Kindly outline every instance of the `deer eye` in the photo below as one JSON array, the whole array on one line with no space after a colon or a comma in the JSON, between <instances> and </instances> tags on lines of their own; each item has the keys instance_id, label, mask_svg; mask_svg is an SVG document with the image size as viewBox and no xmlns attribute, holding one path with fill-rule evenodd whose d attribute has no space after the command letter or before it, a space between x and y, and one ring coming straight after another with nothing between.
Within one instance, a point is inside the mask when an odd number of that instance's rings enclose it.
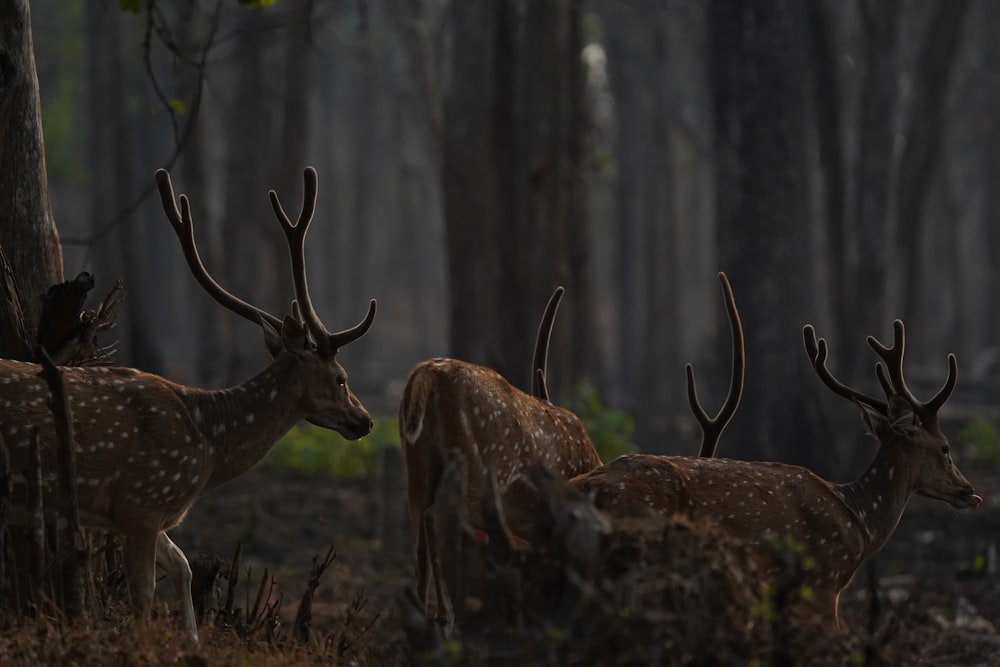
<instances>
[{"instance_id":1,"label":"deer eye","mask_svg":"<svg viewBox=\"0 0 1000 667\"><path fill-rule=\"evenodd\" d=\"M944 445L941 449L942 453L946 456L950 456L950 448L948 445Z\"/></svg>"},{"instance_id":2,"label":"deer eye","mask_svg":"<svg viewBox=\"0 0 1000 667\"><path fill-rule=\"evenodd\" d=\"M347 382L347 380L345 376L341 374L336 376L336 384L339 386L346 386Z\"/></svg>"}]
</instances>

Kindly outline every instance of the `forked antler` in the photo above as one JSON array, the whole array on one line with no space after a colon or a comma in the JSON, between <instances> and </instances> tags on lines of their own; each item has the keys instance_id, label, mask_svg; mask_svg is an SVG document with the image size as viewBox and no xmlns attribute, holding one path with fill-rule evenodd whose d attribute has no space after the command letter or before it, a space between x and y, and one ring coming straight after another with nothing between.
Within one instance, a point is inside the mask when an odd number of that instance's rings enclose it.
<instances>
[{"instance_id":1,"label":"forked antler","mask_svg":"<svg viewBox=\"0 0 1000 667\"><path fill-rule=\"evenodd\" d=\"M372 298L367 315L360 323L348 329L335 333L329 332L318 317L309 295L305 267L305 237L314 214L317 195L317 174L314 168L308 166L304 171L304 191L303 204L297 222L293 224L285 212L274 189L268 192L272 208L286 236L292 265L293 280L297 304L307 328L315 339L319 351L326 354L333 354L340 347L358 339L365 334L372 325L376 312L376 301Z\"/></svg>"},{"instance_id":2,"label":"forked antler","mask_svg":"<svg viewBox=\"0 0 1000 667\"><path fill-rule=\"evenodd\" d=\"M924 402L917 399L906 384L903 373L903 364L905 349L905 331L903 322L898 319L893 322L894 339L891 347L885 346L872 335L867 338L868 344L883 361L876 363L876 372L880 383L887 396L898 395L904 398L911 406L920 419L924 422L936 418L937 413L952 392L957 382L957 358L952 352L948 356L949 372L945 383L930 401Z\"/></svg>"},{"instance_id":3,"label":"forked antler","mask_svg":"<svg viewBox=\"0 0 1000 667\"><path fill-rule=\"evenodd\" d=\"M178 210L170 176L167 170L160 168L154 174L163 209L178 238L191 273L206 292L223 307L255 323L264 320L277 331L281 330L282 319L246 302L227 291L209 274L201 258L196 245L193 221L189 199L185 194L180 194L180 210Z\"/></svg>"},{"instance_id":4,"label":"forked antler","mask_svg":"<svg viewBox=\"0 0 1000 667\"><path fill-rule=\"evenodd\" d=\"M556 313L565 289L559 285L550 298L543 313L537 335L532 364L532 395L541 400L550 401L546 383L547 365L547 358L550 340Z\"/></svg>"},{"instance_id":5,"label":"forked antler","mask_svg":"<svg viewBox=\"0 0 1000 667\"><path fill-rule=\"evenodd\" d=\"M828 354L828 347L825 339L816 337L815 331L812 325L805 325L803 329L803 338L807 355L814 370L824 384L835 393L849 400L861 402L877 410L883 414L887 413L888 405L885 401L856 390L836 379L826 365Z\"/></svg>"},{"instance_id":6,"label":"forked antler","mask_svg":"<svg viewBox=\"0 0 1000 667\"><path fill-rule=\"evenodd\" d=\"M698 399L696 383L692 363L685 366L688 398L692 411L702 427L703 435L699 456L704 457L714 456L720 437L737 410L742 395L745 373L745 357L744 338L741 321L735 302L731 286L725 273L721 271L718 275L721 284L730 327L733 346L731 383L725 403L714 418L710 418Z\"/></svg>"},{"instance_id":7,"label":"forked antler","mask_svg":"<svg viewBox=\"0 0 1000 667\"><path fill-rule=\"evenodd\" d=\"M376 311L376 301L372 300L366 317L358 325L337 333L330 333L321 322L311 302L306 281L304 244L306 232L314 214L317 195L317 174L311 166L305 169L305 190L303 206L296 224L291 223L273 190L269 192L270 202L288 241L296 299L292 307L294 317L304 323L316 342L319 350L326 354L334 354L338 348L363 336L372 325ZM226 290L210 275L199 254L195 240L193 219L188 197L181 193L179 211L169 172L159 168L155 175L163 209L179 240L190 270L203 289L222 306L255 323L265 321L277 331L281 331L282 319L244 301Z\"/></svg>"}]
</instances>

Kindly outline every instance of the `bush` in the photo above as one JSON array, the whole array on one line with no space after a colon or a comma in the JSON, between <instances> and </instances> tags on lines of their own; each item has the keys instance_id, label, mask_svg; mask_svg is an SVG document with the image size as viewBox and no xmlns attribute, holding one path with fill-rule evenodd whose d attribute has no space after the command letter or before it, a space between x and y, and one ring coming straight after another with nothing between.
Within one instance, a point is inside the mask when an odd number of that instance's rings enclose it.
<instances>
[{"instance_id":1,"label":"bush","mask_svg":"<svg viewBox=\"0 0 1000 667\"><path fill-rule=\"evenodd\" d=\"M989 464L1000 470L1000 434L995 423L988 419L982 417L978 417L967 423L960 431L959 438L964 445L963 450L970 451L975 459Z\"/></svg>"},{"instance_id":2,"label":"bush","mask_svg":"<svg viewBox=\"0 0 1000 667\"><path fill-rule=\"evenodd\" d=\"M591 384L583 382L575 386L571 402L570 409L578 415L591 438L602 460L608 462L622 455L638 452L638 447L629 439L634 430L634 423L631 415L620 409L608 408L603 405L596 388Z\"/></svg>"},{"instance_id":3,"label":"bush","mask_svg":"<svg viewBox=\"0 0 1000 667\"><path fill-rule=\"evenodd\" d=\"M375 418L374 428L368 436L356 441L348 441L332 430L321 428L308 423L302 423L293 428L272 450L264 461L265 465L279 469L298 470L344 478L359 478L376 476L382 447L400 445L396 417Z\"/></svg>"}]
</instances>

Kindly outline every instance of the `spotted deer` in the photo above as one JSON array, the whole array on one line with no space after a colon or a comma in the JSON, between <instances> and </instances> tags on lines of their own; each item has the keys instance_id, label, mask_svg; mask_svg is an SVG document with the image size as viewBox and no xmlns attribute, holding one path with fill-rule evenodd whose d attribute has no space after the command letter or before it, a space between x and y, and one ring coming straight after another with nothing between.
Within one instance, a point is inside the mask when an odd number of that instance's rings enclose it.
<instances>
[{"instance_id":1,"label":"spotted deer","mask_svg":"<svg viewBox=\"0 0 1000 667\"><path fill-rule=\"evenodd\" d=\"M179 212L168 172L161 169L155 175L165 212L180 240L186 259L197 280L218 303L261 326L273 360L256 376L227 390L209 390L185 386L153 374L124 367L67 367L61 368L73 416L73 433L76 443L76 490L83 525L115 531L124 536L124 567L133 605L144 616L152 608L156 562L165 568L178 598L181 622L188 637L197 642L198 635L190 589L191 571L185 555L166 534L180 523L197 500L210 491L244 473L263 458L279 438L303 418L353 440L368 434L372 426L372 418L348 387L346 373L335 357L338 349L364 336L373 323L377 303L372 300L366 317L357 326L332 334L320 322L310 299L306 282L304 241L315 207L317 182L315 170L305 170L305 197L299 220L293 225L283 210L275 193L270 191L271 205L287 237L294 279L293 316L277 317L250 305L224 290L207 272L195 246L193 221L187 196L181 195ZM0 359L0 429L10 446L11 470L24 470L32 436L37 428L43 467L50 478L56 469L53 421L47 405L48 391L39 376L40 365ZM15 476L13 505L25 496L25 478Z\"/></svg>"},{"instance_id":2,"label":"spotted deer","mask_svg":"<svg viewBox=\"0 0 1000 667\"><path fill-rule=\"evenodd\" d=\"M687 396L690 407L702 430L702 438L698 456L710 458L714 456L721 436L735 414L742 396L745 374L745 342L742 325L730 282L724 271L718 274L731 334L732 348L732 362L729 389L724 403L714 417L710 417L700 401L692 363L685 366ZM529 546L537 541L546 539L549 528L537 519L546 513L545 504L549 502L550 490L563 488L554 479L549 470L536 470L532 475L520 476L510 485L502 498L502 506L506 527L522 545ZM533 480L541 480L546 489L540 488ZM577 511L587 514L588 508L582 508Z\"/></svg>"},{"instance_id":3,"label":"spotted deer","mask_svg":"<svg viewBox=\"0 0 1000 667\"><path fill-rule=\"evenodd\" d=\"M545 367L552 326L563 290L560 286L550 298L537 335L531 380L534 395L520 391L494 370L455 359L437 358L419 363L410 374L400 403L399 426L407 480L407 503L416 538L416 572L418 597L428 611L434 610L446 633L450 631L453 615L441 576L434 575L440 565L434 514L435 497L451 452L459 451L465 456L465 504L472 526L482 529L481 499L485 493L489 469L495 472L498 492L502 494L525 475L533 464L542 463L565 479L595 468L602 462L580 419L567 409L553 405L548 398ZM432 581L434 585L433 605L429 596Z\"/></svg>"},{"instance_id":4,"label":"spotted deer","mask_svg":"<svg viewBox=\"0 0 1000 667\"><path fill-rule=\"evenodd\" d=\"M866 395L839 382L827 368L827 343L816 339L813 326L805 326L803 336L811 365L827 388L859 405L865 426L878 442L878 450L868 470L854 483L834 485L805 468L781 463L750 462L722 459L639 455L623 457L570 481L573 487L593 495L596 506L614 518L681 515L694 519L707 519L760 552L765 560L772 554L775 540L791 539L803 546L816 565L805 573L804 584L813 590L816 608L839 624L837 609L840 592L849 585L862 563L878 551L891 536L911 494L942 500L958 509L977 508L983 501L953 462L948 441L939 426L938 412L954 388L957 378L957 360L949 354L949 372L945 384L929 402L918 401L905 383L903 373L905 334L902 321L894 322L894 344L888 348L871 336L867 341L878 356L877 375L887 400Z\"/></svg>"}]
</instances>

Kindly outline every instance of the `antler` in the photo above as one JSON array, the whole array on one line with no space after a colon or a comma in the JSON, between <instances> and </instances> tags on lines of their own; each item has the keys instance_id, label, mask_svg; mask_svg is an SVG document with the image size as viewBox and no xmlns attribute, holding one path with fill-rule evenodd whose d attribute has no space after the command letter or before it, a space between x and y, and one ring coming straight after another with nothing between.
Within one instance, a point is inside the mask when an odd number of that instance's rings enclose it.
<instances>
[{"instance_id":1,"label":"antler","mask_svg":"<svg viewBox=\"0 0 1000 667\"><path fill-rule=\"evenodd\" d=\"M803 329L803 337L806 351L814 370L825 385L837 394L850 400L864 403L878 410L883 414L887 413L888 406L886 402L856 390L844 384L835 378L827 367L826 362L828 355L828 348L825 339L816 337L814 328L810 325L806 325Z\"/></svg>"},{"instance_id":2,"label":"antler","mask_svg":"<svg viewBox=\"0 0 1000 667\"><path fill-rule=\"evenodd\" d=\"M186 195L180 194L180 210L178 210L169 172L162 168L155 171L155 179L160 196L163 209L180 242L188 266L197 281L207 293L221 305L235 313L255 323L265 321L278 331L281 329L282 319L247 303L221 287L208 272L201 259L195 241L193 220L189 201Z\"/></svg>"},{"instance_id":3,"label":"antler","mask_svg":"<svg viewBox=\"0 0 1000 667\"><path fill-rule=\"evenodd\" d=\"M725 403L714 418L710 418L698 399L693 367L690 363L685 366L688 398L692 411L702 427L703 437L699 457L713 457L721 435L737 410L742 395L745 373L745 359L744 338L741 321L736 306L731 286L725 273L721 271L718 275L721 284L730 327L733 346L731 383Z\"/></svg>"},{"instance_id":4,"label":"antler","mask_svg":"<svg viewBox=\"0 0 1000 667\"><path fill-rule=\"evenodd\" d=\"M868 344L883 361L876 363L876 370L880 384L888 397L894 394L899 395L909 402L918 416L924 421L934 418L955 387L957 380L957 357L952 353L948 354L949 371L948 376L943 386L929 402L918 401L906 384L903 373L903 364L905 349L905 331L903 322L898 319L893 322L894 339L891 347L885 346L872 335L867 338Z\"/></svg>"},{"instance_id":5,"label":"antler","mask_svg":"<svg viewBox=\"0 0 1000 667\"><path fill-rule=\"evenodd\" d=\"M372 325L377 310L376 301L372 299L366 317L357 325L336 333L330 333L320 320L313 306L309 295L305 267L305 255L304 244L307 231L314 214L317 195L317 174L314 168L308 166L304 171L304 193L303 204L297 222L293 224L285 212L274 189L268 192L272 208L285 234L289 247L296 300L306 326L315 339L319 350L327 354L333 354L340 347L358 339L365 334Z\"/></svg>"},{"instance_id":6,"label":"antler","mask_svg":"<svg viewBox=\"0 0 1000 667\"><path fill-rule=\"evenodd\" d=\"M555 289L546 305L537 335L532 364L532 395L541 400L548 401L550 400L545 377L547 373L547 355L555 316L565 290L561 285Z\"/></svg>"}]
</instances>

